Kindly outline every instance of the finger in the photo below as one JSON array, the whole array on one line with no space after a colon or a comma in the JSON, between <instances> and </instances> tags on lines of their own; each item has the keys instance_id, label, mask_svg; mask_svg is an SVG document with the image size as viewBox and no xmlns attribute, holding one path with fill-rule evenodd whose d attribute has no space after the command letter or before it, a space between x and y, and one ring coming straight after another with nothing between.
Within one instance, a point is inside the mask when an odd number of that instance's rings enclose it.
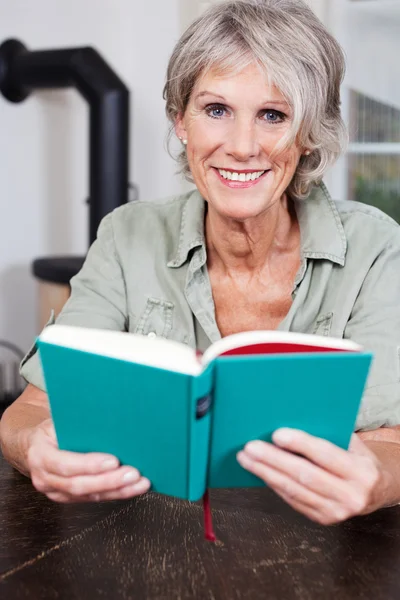
<instances>
[{"instance_id":1,"label":"finger","mask_svg":"<svg viewBox=\"0 0 400 600\"><path fill-rule=\"evenodd\" d=\"M118 489L138 482L141 477L137 469L130 467L119 467L121 468L108 473L93 475L82 475L71 477L60 477L50 473L45 476L44 481L48 491L55 491L62 492L77 497ZM45 488L40 491L46 491Z\"/></svg>"},{"instance_id":2,"label":"finger","mask_svg":"<svg viewBox=\"0 0 400 600\"><path fill-rule=\"evenodd\" d=\"M323 511L316 510L312 508L294 500L284 494L278 493L279 496L293 508L298 512L302 514L311 520L319 524L326 525L331 525L339 521L332 515L328 514Z\"/></svg>"},{"instance_id":3,"label":"finger","mask_svg":"<svg viewBox=\"0 0 400 600\"><path fill-rule=\"evenodd\" d=\"M150 489L151 485L150 481L146 478L142 477L138 482L132 485L129 485L117 490L114 490L97 494L90 495L90 501L106 501L122 499L126 499L140 495L146 493Z\"/></svg>"},{"instance_id":4,"label":"finger","mask_svg":"<svg viewBox=\"0 0 400 600\"><path fill-rule=\"evenodd\" d=\"M49 499L58 503L64 503L68 504L75 503L83 503L126 499L143 494L149 490L151 486L150 480L142 477L137 483L123 487L117 490L95 494L87 495L79 497L60 492L50 492L46 494Z\"/></svg>"},{"instance_id":5,"label":"finger","mask_svg":"<svg viewBox=\"0 0 400 600\"><path fill-rule=\"evenodd\" d=\"M70 477L82 475L97 474L114 470L118 468L119 462L115 456L103 453L82 453L65 451L54 448L46 448L46 452L42 458L40 468L50 473L63 477Z\"/></svg>"},{"instance_id":6,"label":"finger","mask_svg":"<svg viewBox=\"0 0 400 600\"><path fill-rule=\"evenodd\" d=\"M71 503L71 496L68 495L63 493L57 492L50 492L45 494L51 500L58 503Z\"/></svg>"},{"instance_id":7,"label":"finger","mask_svg":"<svg viewBox=\"0 0 400 600\"><path fill-rule=\"evenodd\" d=\"M262 479L268 485L283 499L295 509L313 520L325 524L330 524L342 521L355 514L349 506L325 497L319 495L306 488L284 474L262 463L253 463L250 467L251 472ZM239 453L238 458L239 462L243 461L242 453ZM245 460L248 458L244 455Z\"/></svg>"},{"instance_id":8,"label":"finger","mask_svg":"<svg viewBox=\"0 0 400 600\"><path fill-rule=\"evenodd\" d=\"M54 502L64 504L73 504L93 502L88 496L79 498L74 497L70 495L59 492L50 492L46 494L47 498Z\"/></svg>"},{"instance_id":9,"label":"finger","mask_svg":"<svg viewBox=\"0 0 400 600\"><path fill-rule=\"evenodd\" d=\"M265 442L257 441L247 443L244 449L245 455L252 461L260 462L284 474L292 480L297 482L306 488L328 499L336 500L340 502L345 501L348 496L349 492L348 482L322 469L303 457L298 456Z\"/></svg>"},{"instance_id":10,"label":"finger","mask_svg":"<svg viewBox=\"0 0 400 600\"><path fill-rule=\"evenodd\" d=\"M302 455L327 471L341 478L346 479L354 478L355 473L357 466L354 460L354 455L330 442L299 430L283 428L275 431L272 437L275 444L282 448Z\"/></svg>"},{"instance_id":11,"label":"finger","mask_svg":"<svg viewBox=\"0 0 400 600\"><path fill-rule=\"evenodd\" d=\"M249 460L244 452L239 452L237 457L240 464L255 475L262 479L265 483L276 491L280 495L284 494L285 496L314 510L323 510L325 505L329 505L333 502L327 497L322 496L312 490L305 487L300 483L285 473L278 470L262 462L254 461Z\"/></svg>"}]
</instances>

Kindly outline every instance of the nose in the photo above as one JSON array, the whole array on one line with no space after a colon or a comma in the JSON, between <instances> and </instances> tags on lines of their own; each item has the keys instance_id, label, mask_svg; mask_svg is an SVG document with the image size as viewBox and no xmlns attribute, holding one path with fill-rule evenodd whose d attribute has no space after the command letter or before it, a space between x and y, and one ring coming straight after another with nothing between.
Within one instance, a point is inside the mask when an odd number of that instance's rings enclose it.
<instances>
[{"instance_id":1,"label":"nose","mask_svg":"<svg viewBox=\"0 0 400 600\"><path fill-rule=\"evenodd\" d=\"M225 151L235 159L241 162L247 161L258 154L259 148L255 123L246 119L237 119L230 129L225 145Z\"/></svg>"}]
</instances>

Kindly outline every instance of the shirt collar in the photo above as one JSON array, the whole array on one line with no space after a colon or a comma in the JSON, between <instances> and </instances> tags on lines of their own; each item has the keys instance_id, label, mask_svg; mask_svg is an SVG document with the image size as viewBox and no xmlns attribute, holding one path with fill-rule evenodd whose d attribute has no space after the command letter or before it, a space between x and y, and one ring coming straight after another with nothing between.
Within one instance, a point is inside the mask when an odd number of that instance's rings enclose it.
<instances>
[{"instance_id":1,"label":"shirt collar","mask_svg":"<svg viewBox=\"0 0 400 600\"><path fill-rule=\"evenodd\" d=\"M321 183L313 188L307 199L303 200L295 200L295 208L299 223L301 239L301 249L302 257L316 259L326 259L343 266L345 262L347 243L343 226L336 206L325 185ZM198 259L199 265L206 261L204 227L205 203L199 192L195 190L189 194L183 206L178 240L168 264L169 267L177 268L181 266L187 261L189 253L193 248L202 247L202 252Z\"/></svg>"},{"instance_id":2,"label":"shirt collar","mask_svg":"<svg viewBox=\"0 0 400 600\"><path fill-rule=\"evenodd\" d=\"M319 259L326 259L336 263L342 266L345 264L345 257L347 249L347 242L340 216L335 203L332 199L324 183L320 183L318 186L314 186L309 196L304 200L295 200L295 207L299 223L301 239L301 248L302 256L306 258Z\"/></svg>"},{"instance_id":3,"label":"shirt collar","mask_svg":"<svg viewBox=\"0 0 400 600\"><path fill-rule=\"evenodd\" d=\"M177 244L167 265L169 267L177 268L182 266L188 258L189 252L193 249L200 246L203 250L204 257L205 259L205 239L204 228L205 206L205 201L197 190L193 190L188 196L186 202L184 202L181 214L181 220L179 233L177 239Z\"/></svg>"}]
</instances>

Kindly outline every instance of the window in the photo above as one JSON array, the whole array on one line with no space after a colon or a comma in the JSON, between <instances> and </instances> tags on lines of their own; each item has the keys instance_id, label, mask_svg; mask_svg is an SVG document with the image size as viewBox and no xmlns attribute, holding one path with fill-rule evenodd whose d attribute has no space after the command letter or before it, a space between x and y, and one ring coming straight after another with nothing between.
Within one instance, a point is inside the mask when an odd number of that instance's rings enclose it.
<instances>
[{"instance_id":1,"label":"window","mask_svg":"<svg viewBox=\"0 0 400 600\"><path fill-rule=\"evenodd\" d=\"M350 141L348 157L348 198L376 206L391 216L400 223L400 109L381 103L355 91L350 89L349 98L349 125Z\"/></svg>"},{"instance_id":2,"label":"window","mask_svg":"<svg viewBox=\"0 0 400 600\"><path fill-rule=\"evenodd\" d=\"M350 142L348 152L327 175L327 184L333 196L338 199L350 199L377 206L400 223L400 62L398 57L400 22L400 0L328 0L329 9L325 23L342 45L346 54L347 72L342 91L342 113L349 130Z\"/></svg>"}]
</instances>

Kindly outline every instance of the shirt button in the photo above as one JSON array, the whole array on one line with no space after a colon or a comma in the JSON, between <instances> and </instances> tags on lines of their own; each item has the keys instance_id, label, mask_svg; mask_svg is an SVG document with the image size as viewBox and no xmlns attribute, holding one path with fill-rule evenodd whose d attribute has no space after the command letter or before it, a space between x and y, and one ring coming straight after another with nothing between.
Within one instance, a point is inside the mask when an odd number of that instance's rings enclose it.
<instances>
[{"instance_id":1,"label":"shirt button","mask_svg":"<svg viewBox=\"0 0 400 600\"><path fill-rule=\"evenodd\" d=\"M153 339L157 337L156 333L153 331L152 331L148 333L147 337Z\"/></svg>"}]
</instances>

